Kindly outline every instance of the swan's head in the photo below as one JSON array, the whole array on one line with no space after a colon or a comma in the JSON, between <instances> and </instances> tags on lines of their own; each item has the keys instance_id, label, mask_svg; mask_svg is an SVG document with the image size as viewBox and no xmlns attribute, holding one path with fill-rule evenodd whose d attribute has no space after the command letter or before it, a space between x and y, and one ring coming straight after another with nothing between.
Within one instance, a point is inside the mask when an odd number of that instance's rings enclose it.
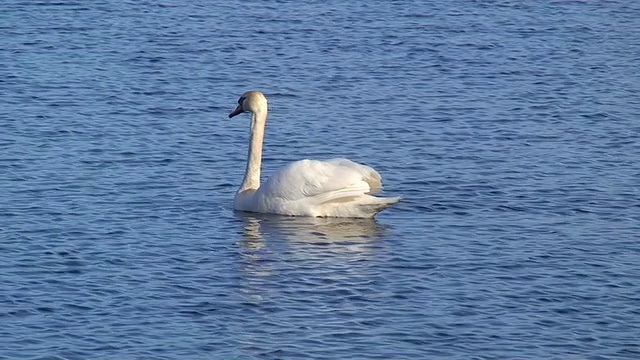
<instances>
[{"instance_id":1,"label":"swan's head","mask_svg":"<svg viewBox=\"0 0 640 360\"><path fill-rule=\"evenodd\" d=\"M241 96L238 101L238 105L234 111L229 114L229 119L241 113L248 111L254 113L262 113L266 112L268 107L268 103L266 98L262 92L256 91L248 91Z\"/></svg>"}]
</instances>

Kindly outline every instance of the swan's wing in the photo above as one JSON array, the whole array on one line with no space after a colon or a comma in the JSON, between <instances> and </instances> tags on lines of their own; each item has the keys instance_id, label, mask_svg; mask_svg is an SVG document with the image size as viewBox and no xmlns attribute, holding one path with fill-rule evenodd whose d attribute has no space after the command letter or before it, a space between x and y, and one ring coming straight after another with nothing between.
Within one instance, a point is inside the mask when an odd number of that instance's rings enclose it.
<instances>
[{"instance_id":1,"label":"swan's wing","mask_svg":"<svg viewBox=\"0 0 640 360\"><path fill-rule=\"evenodd\" d=\"M363 165L357 164L345 159L335 159L328 161L304 160L294 162L273 173L269 179L258 189L264 196L282 198L293 201L305 198L312 198L319 203L321 203L359 196L371 191L370 181L375 184L376 174L379 184L379 174L374 170ZM352 164L344 166L348 162ZM352 165L361 166L361 168Z\"/></svg>"},{"instance_id":2,"label":"swan's wing","mask_svg":"<svg viewBox=\"0 0 640 360\"><path fill-rule=\"evenodd\" d=\"M356 171L362 175L362 180L366 182L370 188L369 194L374 194L380 192L382 189L382 183L380 174L375 170L368 166L356 163L350 160L343 158L336 158L325 161L326 162L345 167L352 169Z\"/></svg>"}]
</instances>

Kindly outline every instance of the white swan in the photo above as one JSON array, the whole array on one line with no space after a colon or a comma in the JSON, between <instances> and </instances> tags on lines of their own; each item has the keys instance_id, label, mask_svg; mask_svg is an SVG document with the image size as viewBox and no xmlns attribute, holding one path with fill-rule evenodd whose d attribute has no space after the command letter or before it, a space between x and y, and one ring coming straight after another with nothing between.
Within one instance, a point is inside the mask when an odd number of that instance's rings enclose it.
<instances>
[{"instance_id":1,"label":"white swan","mask_svg":"<svg viewBox=\"0 0 640 360\"><path fill-rule=\"evenodd\" d=\"M333 159L325 161L309 160L296 161L275 172L264 184L260 185L260 178L264 132L267 118L268 104L266 97L260 91L250 91L243 94L238 101L238 107L228 116L231 118L246 111L251 112L251 125L249 151L245 176L235 198L235 209L241 211L299 216L370 218L398 201L400 197L386 198L376 197L371 195L381 190L381 178L378 172L370 167L356 163L346 159Z\"/></svg>"}]
</instances>

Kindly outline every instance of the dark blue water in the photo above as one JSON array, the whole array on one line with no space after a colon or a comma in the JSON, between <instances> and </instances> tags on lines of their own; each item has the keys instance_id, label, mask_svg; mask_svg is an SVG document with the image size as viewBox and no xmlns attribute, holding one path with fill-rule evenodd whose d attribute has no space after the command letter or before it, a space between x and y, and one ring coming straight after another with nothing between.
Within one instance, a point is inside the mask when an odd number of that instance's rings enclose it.
<instances>
[{"instance_id":1,"label":"dark blue water","mask_svg":"<svg viewBox=\"0 0 640 360\"><path fill-rule=\"evenodd\" d=\"M276 359L295 358L338 359L639 359L640 351L640 5L630 1L400 1L346 2L248 1L237 3L211 1L117 2L29 1L3 0L0 8L0 359ZM403 201L371 221L267 217L232 212L233 195L243 175L248 137L247 117L226 119L241 93L252 88L264 91L272 102L263 163L266 174L290 161L306 158L348 157L379 169L389 196L403 195Z\"/></svg>"}]
</instances>

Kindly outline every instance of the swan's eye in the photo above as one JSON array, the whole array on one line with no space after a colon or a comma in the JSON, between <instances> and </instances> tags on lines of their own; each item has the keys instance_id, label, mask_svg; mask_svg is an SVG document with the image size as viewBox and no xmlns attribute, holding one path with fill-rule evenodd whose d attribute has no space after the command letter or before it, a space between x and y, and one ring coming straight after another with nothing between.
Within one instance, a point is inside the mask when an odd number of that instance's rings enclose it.
<instances>
[{"instance_id":1,"label":"swan's eye","mask_svg":"<svg viewBox=\"0 0 640 360\"><path fill-rule=\"evenodd\" d=\"M241 97L240 99L239 97L238 104L241 105L242 105L243 101L244 103L245 97Z\"/></svg>"}]
</instances>

